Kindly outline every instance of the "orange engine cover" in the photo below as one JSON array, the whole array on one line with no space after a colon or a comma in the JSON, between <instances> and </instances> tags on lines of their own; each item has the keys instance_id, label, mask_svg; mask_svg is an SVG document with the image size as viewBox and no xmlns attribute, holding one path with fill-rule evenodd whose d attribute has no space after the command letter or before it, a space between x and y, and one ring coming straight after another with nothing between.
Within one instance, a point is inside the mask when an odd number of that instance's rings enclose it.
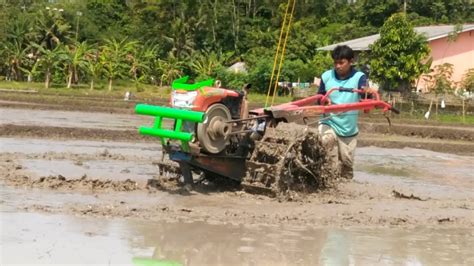
<instances>
[{"instance_id":1,"label":"orange engine cover","mask_svg":"<svg viewBox=\"0 0 474 266\"><path fill-rule=\"evenodd\" d=\"M190 110L197 111L205 112L212 104L221 102L228 97L233 98L238 98L242 96L242 95L235 91L221 88L209 87L204 87L193 91L181 90L178 89L173 91L170 101L171 106L175 107L184 108L189 108Z\"/></svg>"}]
</instances>

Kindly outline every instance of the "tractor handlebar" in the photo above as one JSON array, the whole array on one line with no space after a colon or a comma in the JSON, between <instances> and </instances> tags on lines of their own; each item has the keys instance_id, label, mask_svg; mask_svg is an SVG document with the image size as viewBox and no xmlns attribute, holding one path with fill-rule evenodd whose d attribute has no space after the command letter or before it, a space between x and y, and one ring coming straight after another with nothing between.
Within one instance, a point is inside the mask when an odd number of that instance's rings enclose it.
<instances>
[{"instance_id":1,"label":"tractor handlebar","mask_svg":"<svg viewBox=\"0 0 474 266\"><path fill-rule=\"evenodd\" d=\"M397 109L393 107L390 107L390 110L396 114L400 114L400 111Z\"/></svg>"},{"instance_id":2,"label":"tractor handlebar","mask_svg":"<svg viewBox=\"0 0 474 266\"><path fill-rule=\"evenodd\" d=\"M329 96L329 95L335 91L345 92L354 93L361 93L359 94L368 93L363 89L359 89L345 88L339 87L341 88L332 88L328 91L326 93L320 100L321 104L331 104L331 102ZM369 94L373 95L375 100L380 100L380 94L379 96L378 92L371 92L367 94Z\"/></svg>"}]
</instances>

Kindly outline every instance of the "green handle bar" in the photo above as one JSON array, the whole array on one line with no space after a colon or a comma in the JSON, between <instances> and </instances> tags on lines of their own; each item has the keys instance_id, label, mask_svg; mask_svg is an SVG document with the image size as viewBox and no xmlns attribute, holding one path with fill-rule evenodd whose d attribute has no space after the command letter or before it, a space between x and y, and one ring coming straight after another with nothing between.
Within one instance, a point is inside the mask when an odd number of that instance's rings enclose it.
<instances>
[{"instance_id":1,"label":"green handle bar","mask_svg":"<svg viewBox=\"0 0 474 266\"><path fill-rule=\"evenodd\" d=\"M182 144L181 146L182 150L186 152L189 151L189 143L193 138L193 133L187 132L182 132L181 129L183 121L187 121L199 123L203 122L205 118L205 114L201 112L177 109L168 107L148 105L146 104L138 104L135 108L136 114L155 116L156 119L153 127L139 127L139 133L143 135L148 135L158 137L161 139L162 146L166 144L166 139L180 140ZM174 130L166 129L161 129L163 118L174 119L175 121L175 126Z\"/></svg>"},{"instance_id":2,"label":"green handle bar","mask_svg":"<svg viewBox=\"0 0 474 266\"><path fill-rule=\"evenodd\" d=\"M146 104L137 104L135 110L137 114L146 115L156 116L169 118L180 119L195 122L200 122L204 121L204 113L195 111L183 110L168 107L148 105Z\"/></svg>"}]
</instances>

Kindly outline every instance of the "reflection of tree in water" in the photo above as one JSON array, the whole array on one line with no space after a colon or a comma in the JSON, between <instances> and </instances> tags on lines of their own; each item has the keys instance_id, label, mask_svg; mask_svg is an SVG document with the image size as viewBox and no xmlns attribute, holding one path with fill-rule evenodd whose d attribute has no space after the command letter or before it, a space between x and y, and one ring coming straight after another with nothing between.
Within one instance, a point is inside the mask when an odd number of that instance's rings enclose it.
<instances>
[{"instance_id":1,"label":"reflection of tree in water","mask_svg":"<svg viewBox=\"0 0 474 266\"><path fill-rule=\"evenodd\" d=\"M319 261L319 254L326 238L325 230L291 230L274 227L252 226L254 227L223 225L213 225L201 222L193 223L158 223L154 226L142 226L135 224L130 225L136 235L143 238L142 243L132 243L137 247L156 247L152 256L155 259L164 259L179 262L185 265L296 265L317 265Z\"/></svg>"}]
</instances>

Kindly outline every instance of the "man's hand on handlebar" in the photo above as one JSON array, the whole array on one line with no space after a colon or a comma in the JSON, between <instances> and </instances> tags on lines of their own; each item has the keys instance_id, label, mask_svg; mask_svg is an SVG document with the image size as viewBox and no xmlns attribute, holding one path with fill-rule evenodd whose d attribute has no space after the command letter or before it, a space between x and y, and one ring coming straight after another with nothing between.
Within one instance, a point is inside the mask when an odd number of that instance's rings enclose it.
<instances>
[{"instance_id":1,"label":"man's hand on handlebar","mask_svg":"<svg viewBox=\"0 0 474 266\"><path fill-rule=\"evenodd\" d=\"M369 87L363 89L364 91L364 93L370 94L377 93L378 91L378 89Z\"/></svg>"}]
</instances>

